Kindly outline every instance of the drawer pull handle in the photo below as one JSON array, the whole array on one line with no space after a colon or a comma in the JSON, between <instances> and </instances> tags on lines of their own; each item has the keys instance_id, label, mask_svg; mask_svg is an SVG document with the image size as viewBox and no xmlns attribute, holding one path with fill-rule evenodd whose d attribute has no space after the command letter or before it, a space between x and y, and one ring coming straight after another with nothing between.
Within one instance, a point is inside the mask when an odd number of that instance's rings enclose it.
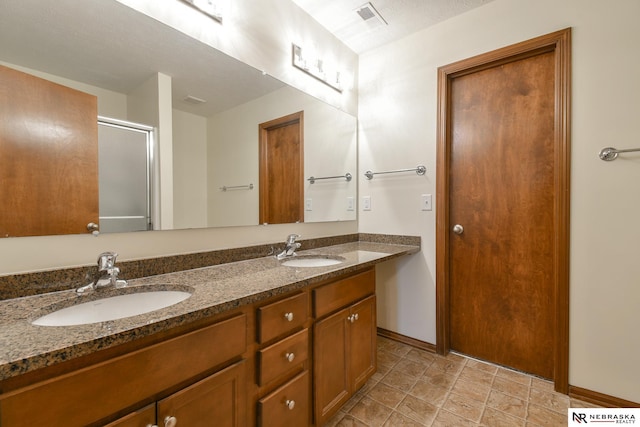
<instances>
[{"instance_id":1,"label":"drawer pull handle","mask_svg":"<svg viewBox=\"0 0 640 427\"><path fill-rule=\"evenodd\" d=\"M295 354L293 353L286 353L285 358L286 358L288 362L292 362L295 358Z\"/></svg>"},{"instance_id":2,"label":"drawer pull handle","mask_svg":"<svg viewBox=\"0 0 640 427\"><path fill-rule=\"evenodd\" d=\"M286 400L285 404L289 410L293 410L295 406L295 401L293 400Z\"/></svg>"},{"instance_id":3,"label":"drawer pull handle","mask_svg":"<svg viewBox=\"0 0 640 427\"><path fill-rule=\"evenodd\" d=\"M167 427L175 427L177 424L177 418L172 416L166 416L164 420L164 426Z\"/></svg>"},{"instance_id":4,"label":"drawer pull handle","mask_svg":"<svg viewBox=\"0 0 640 427\"><path fill-rule=\"evenodd\" d=\"M293 316L294 317L292 312L288 312L284 314L284 318L288 321L291 322L293 320Z\"/></svg>"}]
</instances>

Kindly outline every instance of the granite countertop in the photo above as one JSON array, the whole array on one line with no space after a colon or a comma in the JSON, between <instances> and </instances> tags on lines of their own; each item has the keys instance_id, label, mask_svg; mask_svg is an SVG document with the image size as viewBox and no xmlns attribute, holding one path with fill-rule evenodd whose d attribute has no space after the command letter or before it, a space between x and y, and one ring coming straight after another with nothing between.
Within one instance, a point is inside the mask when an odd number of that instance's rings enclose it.
<instances>
[{"instance_id":1,"label":"granite countertop","mask_svg":"<svg viewBox=\"0 0 640 427\"><path fill-rule=\"evenodd\" d=\"M299 256L316 254L338 256L346 258L341 264L323 267L308 267L300 268L283 266L272 256L130 280L128 287L121 290L101 290L79 297L73 290L63 291L0 301L0 380L9 378L130 341L275 296L303 288L309 285L404 255L415 253L421 249L417 246L365 242L359 241L298 252ZM84 325L52 327L31 325L33 320L56 309L84 302L93 299L138 290L157 290L162 289L188 289L193 296L177 304L148 313L116 320Z\"/></svg>"}]
</instances>

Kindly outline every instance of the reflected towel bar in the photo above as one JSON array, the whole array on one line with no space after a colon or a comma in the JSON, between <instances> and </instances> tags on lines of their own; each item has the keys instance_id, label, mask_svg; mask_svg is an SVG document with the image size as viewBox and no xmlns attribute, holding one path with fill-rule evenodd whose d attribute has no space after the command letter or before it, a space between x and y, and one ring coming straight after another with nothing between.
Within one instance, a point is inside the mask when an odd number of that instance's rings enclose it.
<instances>
[{"instance_id":1,"label":"reflected towel bar","mask_svg":"<svg viewBox=\"0 0 640 427\"><path fill-rule=\"evenodd\" d=\"M349 173L344 174L346 175L331 176L325 177L315 177L311 176L308 180L311 184L314 184L316 180L333 179L342 178L346 180L347 182L351 181L352 177L353 176Z\"/></svg>"},{"instance_id":2,"label":"reflected towel bar","mask_svg":"<svg viewBox=\"0 0 640 427\"><path fill-rule=\"evenodd\" d=\"M619 153L639 152L640 148L632 149L627 149L619 150L612 147L606 147L601 150L599 154L600 159L606 161L611 161L617 158Z\"/></svg>"},{"instance_id":3,"label":"reflected towel bar","mask_svg":"<svg viewBox=\"0 0 640 427\"><path fill-rule=\"evenodd\" d=\"M418 165L416 168L408 169L395 170L382 172L373 172L369 170L364 173L365 177L370 180L372 179L374 175L382 174L386 174L406 172L411 172L415 171L417 175L425 175L426 171L426 167L422 165Z\"/></svg>"},{"instance_id":4,"label":"reflected towel bar","mask_svg":"<svg viewBox=\"0 0 640 427\"><path fill-rule=\"evenodd\" d=\"M254 184L248 184L248 185L228 186L224 186L220 187L221 192L222 191L226 191L232 189L245 189L252 190L254 186L252 185Z\"/></svg>"}]
</instances>

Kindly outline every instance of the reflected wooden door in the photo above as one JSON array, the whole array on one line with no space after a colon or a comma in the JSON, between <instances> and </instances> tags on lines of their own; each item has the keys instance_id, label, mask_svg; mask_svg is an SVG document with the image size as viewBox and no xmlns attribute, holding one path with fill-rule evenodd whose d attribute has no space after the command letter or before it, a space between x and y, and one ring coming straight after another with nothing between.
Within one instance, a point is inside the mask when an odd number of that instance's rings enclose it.
<instances>
[{"instance_id":1,"label":"reflected wooden door","mask_svg":"<svg viewBox=\"0 0 640 427\"><path fill-rule=\"evenodd\" d=\"M259 128L260 148L260 169L259 220L260 224L273 224L303 222L304 218L303 203L304 178L303 173L303 111L260 124Z\"/></svg>"},{"instance_id":2,"label":"reflected wooden door","mask_svg":"<svg viewBox=\"0 0 640 427\"><path fill-rule=\"evenodd\" d=\"M0 66L0 193L0 237L7 237L88 233L87 224L91 222L98 224L98 152L97 129L97 98L92 96L7 67Z\"/></svg>"},{"instance_id":3,"label":"reflected wooden door","mask_svg":"<svg viewBox=\"0 0 640 427\"><path fill-rule=\"evenodd\" d=\"M558 184L568 177L568 165L562 163L566 140L558 137L562 132L559 110L558 55L553 42L547 44L509 55L504 52L493 55L496 60L467 68L457 64L459 71L448 76L446 92L446 147L438 149L447 159L445 176L444 212L438 221L444 226L440 235L440 266L446 269L445 279L439 278L440 291L446 290L445 305L439 305L439 315L446 316L445 330L438 330L448 349L547 378L554 378L564 340L558 327L567 316L560 290L567 291L566 265L567 243L566 212L560 207L569 200L567 188Z\"/></svg>"}]
</instances>

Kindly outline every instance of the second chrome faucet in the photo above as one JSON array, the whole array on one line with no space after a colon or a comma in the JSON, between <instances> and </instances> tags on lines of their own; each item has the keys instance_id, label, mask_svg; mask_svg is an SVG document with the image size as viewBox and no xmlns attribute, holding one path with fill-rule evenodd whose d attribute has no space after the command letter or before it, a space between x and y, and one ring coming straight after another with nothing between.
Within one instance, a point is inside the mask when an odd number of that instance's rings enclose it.
<instances>
[{"instance_id":1,"label":"second chrome faucet","mask_svg":"<svg viewBox=\"0 0 640 427\"><path fill-rule=\"evenodd\" d=\"M300 238L301 236L297 234L290 234L287 238L283 251L276 255L276 259L281 260L291 256L295 256L295 251L301 247L301 243L297 242L296 243L296 239Z\"/></svg>"}]
</instances>

